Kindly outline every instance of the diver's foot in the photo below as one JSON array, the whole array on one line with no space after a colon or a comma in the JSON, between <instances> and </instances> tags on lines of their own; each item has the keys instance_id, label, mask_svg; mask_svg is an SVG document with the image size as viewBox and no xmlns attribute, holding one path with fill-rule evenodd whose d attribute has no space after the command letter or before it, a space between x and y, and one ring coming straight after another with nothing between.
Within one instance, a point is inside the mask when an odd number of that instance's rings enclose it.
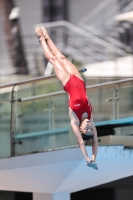
<instances>
[{"instance_id":1,"label":"diver's foot","mask_svg":"<svg viewBox=\"0 0 133 200\"><path fill-rule=\"evenodd\" d=\"M46 40L45 39L43 36L42 29L40 27L36 27L35 32L35 33L38 38L40 44L42 40Z\"/></svg>"},{"instance_id":2,"label":"diver's foot","mask_svg":"<svg viewBox=\"0 0 133 200\"><path fill-rule=\"evenodd\" d=\"M45 40L49 38L49 36L47 30L43 27L41 27L42 32L45 39Z\"/></svg>"},{"instance_id":3,"label":"diver's foot","mask_svg":"<svg viewBox=\"0 0 133 200\"><path fill-rule=\"evenodd\" d=\"M89 161L91 162L86 162L86 164L88 167L92 167L93 169L98 170L98 167L96 163L93 162L95 161Z\"/></svg>"}]
</instances>

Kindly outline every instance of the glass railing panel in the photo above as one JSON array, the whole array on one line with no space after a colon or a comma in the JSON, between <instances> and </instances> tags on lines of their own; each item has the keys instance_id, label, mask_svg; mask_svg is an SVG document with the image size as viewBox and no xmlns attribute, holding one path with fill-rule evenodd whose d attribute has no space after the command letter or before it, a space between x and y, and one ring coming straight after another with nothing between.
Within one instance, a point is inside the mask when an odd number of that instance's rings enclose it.
<instances>
[{"instance_id":1,"label":"glass railing panel","mask_svg":"<svg viewBox=\"0 0 133 200\"><path fill-rule=\"evenodd\" d=\"M39 81L35 83L20 85L15 87L15 101L10 102L5 100L11 100L11 92L2 92L0 99L1 99L0 106L0 125L1 141L5 140L4 141L3 146L1 144L0 148L1 152L0 157L8 157L12 155L9 150L14 148L15 155L21 155L35 152L46 151L52 149L57 149L64 148L72 146L77 145L77 141L70 127L70 123L68 105L68 97L66 92L62 92L62 88L60 84L55 78L51 80ZM126 83L120 84L105 85L98 87L87 89L87 93L91 102L93 110L93 116L94 122L105 121L115 119L123 118L133 116L132 101L132 96L133 84L130 82ZM116 135L128 135L127 131L129 132L129 135L132 135L132 131L131 127L128 127L128 131L125 126L125 129L116 129ZM14 119L11 120L11 105L14 105ZM13 137L13 133L15 133L15 140L10 141L10 132L12 133L12 139ZM11 121L14 127L11 132L10 128ZM4 124L5 122L3 120L7 121L5 126ZM13 144L15 141L15 146ZM11 142L12 144L12 148L11 147Z\"/></svg>"},{"instance_id":2,"label":"glass railing panel","mask_svg":"<svg viewBox=\"0 0 133 200\"><path fill-rule=\"evenodd\" d=\"M131 117L133 116L133 83L129 82L129 83L119 85L118 90L118 98L119 96L118 105L119 109L118 110L118 118L122 118Z\"/></svg>"},{"instance_id":3,"label":"glass railing panel","mask_svg":"<svg viewBox=\"0 0 133 200\"><path fill-rule=\"evenodd\" d=\"M113 99L114 91L114 86L110 87L104 87L98 88L91 90L87 90L87 94L89 98L92 105L92 110L94 122L109 120L113 119L114 117L114 112L115 114L114 107L114 102L110 99Z\"/></svg>"},{"instance_id":4,"label":"glass railing panel","mask_svg":"<svg viewBox=\"0 0 133 200\"><path fill-rule=\"evenodd\" d=\"M16 140L15 149L15 155L21 155L40 152L44 151L55 150L63 148L68 148L72 146L77 145L77 142L75 137L74 134L72 136L71 129L65 130L60 133L56 132L57 133L49 133L47 134L24 138L20 138Z\"/></svg>"},{"instance_id":5,"label":"glass railing panel","mask_svg":"<svg viewBox=\"0 0 133 200\"><path fill-rule=\"evenodd\" d=\"M25 98L38 95L45 94L58 91L62 90L62 87L58 80L56 78L52 78L54 79L40 81L28 84L16 86L17 96L18 100L20 98Z\"/></svg>"},{"instance_id":6,"label":"glass railing panel","mask_svg":"<svg viewBox=\"0 0 133 200\"><path fill-rule=\"evenodd\" d=\"M23 102L18 102L17 105L17 111L16 128L15 135L16 139L15 150L15 154L18 155L40 151L45 151L50 149L54 149L63 148L75 145L77 144L76 138L74 138L74 134L71 133L70 125L70 121L68 113L68 98L66 93L62 93L64 94L53 96L47 97L35 100L31 100Z\"/></svg>"},{"instance_id":7,"label":"glass railing panel","mask_svg":"<svg viewBox=\"0 0 133 200\"><path fill-rule=\"evenodd\" d=\"M18 102L17 105L17 115L16 134L21 134L30 133L43 130L47 130L49 126L49 123L47 114L46 110L48 110L47 106L48 102L46 101L40 101L42 100L37 101L33 100L34 101ZM21 132L20 129L20 125L21 127Z\"/></svg>"},{"instance_id":8,"label":"glass railing panel","mask_svg":"<svg viewBox=\"0 0 133 200\"><path fill-rule=\"evenodd\" d=\"M11 155L11 150L10 133L10 127L11 111L10 94L10 92L6 92L1 94L0 95L0 158L10 157Z\"/></svg>"},{"instance_id":9,"label":"glass railing panel","mask_svg":"<svg viewBox=\"0 0 133 200\"><path fill-rule=\"evenodd\" d=\"M70 123L68 107L68 97L66 93L60 94L43 98L19 102L17 104L17 111L16 130L15 135L16 133L16 141L20 141L15 146L15 152L17 155L20 154L28 153L46 150L50 149L54 149L67 147L78 144L77 143L76 139L70 128ZM114 86L112 87L107 87L99 88L91 90L87 90L87 92L93 108L93 115L94 121L101 121L113 119L114 115L114 102L109 99L113 99L114 91ZM22 141L22 145L20 144Z\"/></svg>"},{"instance_id":10,"label":"glass railing panel","mask_svg":"<svg viewBox=\"0 0 133 200\"><path fill-rule=\"evenodd\" d=\"M17 115L17 120L16 120L18 125L17 126L16 132L17 134L21 133L25 133L34 131L38 131L52 129L68 126L70 122L68 114L67 97L66 93L62 95L60 95L44 98L43 98L36 100L31 100L17 103L17 110L16 117ZM20 132L20 124L22 124L22 129Z\"/></svg>"}]
</instances>

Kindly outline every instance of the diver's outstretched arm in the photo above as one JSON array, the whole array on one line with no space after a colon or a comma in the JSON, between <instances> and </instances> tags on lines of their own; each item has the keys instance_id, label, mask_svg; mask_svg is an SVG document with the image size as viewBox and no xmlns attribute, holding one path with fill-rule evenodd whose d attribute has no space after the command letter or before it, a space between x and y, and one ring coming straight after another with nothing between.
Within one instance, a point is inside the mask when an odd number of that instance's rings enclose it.
<instances>
[{"instance_id":1,"label":"diver's outstretched arm","mask_svg":"<svg viewBox=\"0 0 133 200\"><path fill-rule=\"evenodd\" d=\"M97 154L98 148L98 144L97 131L94 124L92 115L91 118L92 119L90 119L93 131L93 135L92 148L92 159L95 163Z\"/></svg>"},{"instance_id":2,"label":"diver's outstretched arm","mask_svg":"<svg viewBox=\"0 0 133 200\"><path fill-rule=\"evenodd\" d=\"M76 137L80 147L82 153L86 161L86 162L90 162L90 159L87 153L85 145L82 137L78 126L77 123L76 125L74 121L71 121L71 126Z\"/></svg>"}]
</instances>

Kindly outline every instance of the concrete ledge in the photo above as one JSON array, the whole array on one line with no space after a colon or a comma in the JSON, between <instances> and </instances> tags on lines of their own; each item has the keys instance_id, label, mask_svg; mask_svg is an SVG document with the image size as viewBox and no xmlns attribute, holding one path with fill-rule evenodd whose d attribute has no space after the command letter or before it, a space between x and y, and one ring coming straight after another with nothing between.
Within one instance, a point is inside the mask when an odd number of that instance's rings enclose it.
<instances>
[{"instance_id":1,"label":"concrete ledge","mask_svg":"<svg viewBox=\"0 0 133 200\"><path fill-rule=\"evenodd\" d=\"M100 185L112 181L133 175L133 150L124 150L124 146L120 145L118 146L100 146L99 148L97 160L98 167L99 169L97 170L87 167L84 159L79 148L74 148L55 151L22 156L12 158L2 159L0 161L0 190L20 191L40 193L48 193L67 192L69 193ZM90 157L92 150L90 146L87 146L87 151Z\"/></svg>"},{"instance_id":2,"label":"concrete ledge","mask_svg":"<svg viewBox=\"0 0 133 200\"><path fill-rule=\"evenodd\" d=\"M117 136L113 135L115 136L109 135L111 136L104 136L97 138L100 140L99 145L100 146L106 145L108 146L112 145L110 146L115 145L117 145L115 146L120 145L121 145L129 147L132 147L133 145L133 136Z\"/></svg>"}]
</instances>

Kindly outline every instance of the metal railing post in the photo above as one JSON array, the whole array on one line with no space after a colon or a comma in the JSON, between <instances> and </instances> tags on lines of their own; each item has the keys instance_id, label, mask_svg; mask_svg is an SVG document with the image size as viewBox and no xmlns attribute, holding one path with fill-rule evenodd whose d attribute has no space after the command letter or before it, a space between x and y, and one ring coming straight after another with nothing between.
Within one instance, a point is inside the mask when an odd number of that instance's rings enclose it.
<instances>
[{"instance_id":1,"label":"metal railing post","mask_svg":"<svg viewBox=\"0 0 133 200\"><path fill-rule=\"evenodd\" d=\"M14 85L11 92L11 113L10 128L10 149L11 157L15 156L15 145L14 141L15 127L16 114L15 113L15 89L14 91L15 86L16 85Z\"/></svg>"},{"instance_id":2,"label":"metal railing post","mask_svg":"<svg viewBox=\"0 0 133 200\"><path fill-rule=\"evenodd\" d=\"M52 116L51 113L52 115L51 110L51 99L48 103L48 112L49 126L49 130L52 129L52 122L51 124L52 120Z\"/></svg>"},{"instance_id":3,"label":"metal railing post","mask_svg":"<svg viewBox=\"0 0 133 200\"><path fill-rule=\"evenodd\" d=\"M118 93L119 91L117 83L115 86L114 93L114 98L113 96L114 102L113 100L114 104L114 119L120 118L119 117L119 98Z\"/></svg>"}]
</instances>

